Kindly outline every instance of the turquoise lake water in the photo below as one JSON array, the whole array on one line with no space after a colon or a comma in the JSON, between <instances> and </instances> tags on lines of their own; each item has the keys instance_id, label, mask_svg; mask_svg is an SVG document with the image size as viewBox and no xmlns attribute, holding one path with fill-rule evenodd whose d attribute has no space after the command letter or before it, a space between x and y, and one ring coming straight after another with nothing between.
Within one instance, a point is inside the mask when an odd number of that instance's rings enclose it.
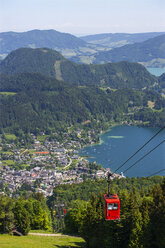
<instances>
[{"instance_id":1,"label":"turquoise lake water","mask_svg":"<svg viewBox=\"0 0 165 248\"><path fill-rule=\"evenodd\" d=\"M160 76L161 74L165 73L165 68L146 68L150 73L156 76Z\"/></svg>"},{"instance_id":2,"label":"turquoise lake water","mask_svg":"<svg viewBox=\"0 0 165 248\"><path fill-rule=\"evenodd\" d=\"M105 168L110 168L113 172L121 165L159 130L158 128L150 128L130 126L116 126L109 131L105 133L100 136L101 140L100 144L83 148L78 154L85 156L90 156L89 161L94 162L101 164ZM165 169L165 142L133 167L124 174L125 176L134 177L150 176L152 174L162 169ZM158 135L141 151L132 159L121 168L117 173L125 170L139 159L165 139L165 130ZM158 174L160 175L165 175L165 171Z\"/></svg>"}]
</instances>

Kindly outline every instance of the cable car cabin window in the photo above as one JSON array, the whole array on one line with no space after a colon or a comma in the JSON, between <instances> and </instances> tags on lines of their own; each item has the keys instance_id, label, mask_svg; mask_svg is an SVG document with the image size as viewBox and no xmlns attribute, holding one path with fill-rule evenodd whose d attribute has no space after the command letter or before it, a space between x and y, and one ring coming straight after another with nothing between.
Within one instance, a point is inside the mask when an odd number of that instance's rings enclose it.
<instances>
[{"instance_id":1,"label":"cable car cabin window","mask_svg":"<svg viewBox=\"0 0 165 248\"><path fill-rule=\"evenodd\" d=\"M108 207L108 210L117 210L118 208L118 203L109 203L107 207Z\"/></svg>"}]
</instances>

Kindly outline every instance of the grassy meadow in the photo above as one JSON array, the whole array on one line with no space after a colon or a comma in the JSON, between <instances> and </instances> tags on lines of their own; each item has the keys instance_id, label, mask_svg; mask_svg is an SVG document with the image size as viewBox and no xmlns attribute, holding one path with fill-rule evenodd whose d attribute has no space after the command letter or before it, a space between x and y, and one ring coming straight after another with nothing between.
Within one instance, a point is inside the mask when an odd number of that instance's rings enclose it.
<instances>
[{"instance_id":1,"label":"grassy meadow","mask_svg":"<svg viewBox=\"0 0 165 248\"><path fill-rule=\"evenodd\" d=\"M0 235L0 248L45 248L75 248L73 247L81 248L85 247L85 241L81 238L77 237L63 236L33 236L31 235L19 237L15 236L6 235L2 234L4 235Z\"/></svg>"}]
</instances>

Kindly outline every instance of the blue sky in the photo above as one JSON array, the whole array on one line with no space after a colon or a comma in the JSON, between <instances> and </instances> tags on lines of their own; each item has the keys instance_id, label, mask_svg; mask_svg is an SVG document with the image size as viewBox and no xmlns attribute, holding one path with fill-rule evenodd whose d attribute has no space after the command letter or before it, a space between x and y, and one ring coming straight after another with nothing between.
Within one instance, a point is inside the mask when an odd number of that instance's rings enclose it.
<instances>
[{"instance_id":1,"label":"blue sky","mask_svg":"<svg viewBox=\"0 0 165 248\"><path fill-rule=\"evenodd\" d=\"M0 32L12 31L16 31L20 32L35 29L54 29L61 32L65 32L80 35L88 34L126 32L132 33L143 32L152 32L165 31L165 0L0 0Z\"/></svg>"}]
</instances>

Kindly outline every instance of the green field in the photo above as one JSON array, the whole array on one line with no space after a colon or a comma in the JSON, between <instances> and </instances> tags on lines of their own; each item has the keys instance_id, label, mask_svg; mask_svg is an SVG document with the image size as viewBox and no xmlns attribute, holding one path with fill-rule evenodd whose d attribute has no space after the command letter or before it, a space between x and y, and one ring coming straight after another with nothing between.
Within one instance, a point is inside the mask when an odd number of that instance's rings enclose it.
<instances>
[{"instance_id":1,"label":"green field","mask_svg":"<svg viewBox=\"0 0 165 248\"><path fill-rule=\"evenodd\" d=\"M0 247L3 248L48 248L71 248L75 247L80 248L85 247L85 241L81 238L77 237L63 236L58 237L40 236L33 236L31 235L19 237L15 236L5 235L0 235Z\"/></svg>"},{"instance_id":2,"label":"green field","mask_svg":"<svg viewBox=\"0 0 165 248\"><path fill-rule=\"evenodd\" d=\"M17 94L14 92L0 92L1 95L5 95L9 96Z\"/></svg>"},{"instance_id":3,"label":"green field","mask_svg":"<svg viewBox=\"0 0 165 248\"><path fill-rule=\"evenodd\" d=\"M3 160L3 164L9 166L14 165L16 163L12 160Z\"/></svg>"},{"instance_id":4,"label":"green field","mask_svg":"<svg viewBox=\"0 0 165 248\"><path fill-rule=\"evenodd\" d=\"M38 141L43 142L50 136L48 135L38 135L37 138Z\"/></svg>"},{"instance_id":5,"label":"green field","mask_svg":"<svg viewBox=\"0 0 165 248\"><path fill-rule=\"evenodd\" d=\"M13 134L5 134L5 138L8 140L15 140L16 138L17 137Z\"/></svg>"}]
</instances>

